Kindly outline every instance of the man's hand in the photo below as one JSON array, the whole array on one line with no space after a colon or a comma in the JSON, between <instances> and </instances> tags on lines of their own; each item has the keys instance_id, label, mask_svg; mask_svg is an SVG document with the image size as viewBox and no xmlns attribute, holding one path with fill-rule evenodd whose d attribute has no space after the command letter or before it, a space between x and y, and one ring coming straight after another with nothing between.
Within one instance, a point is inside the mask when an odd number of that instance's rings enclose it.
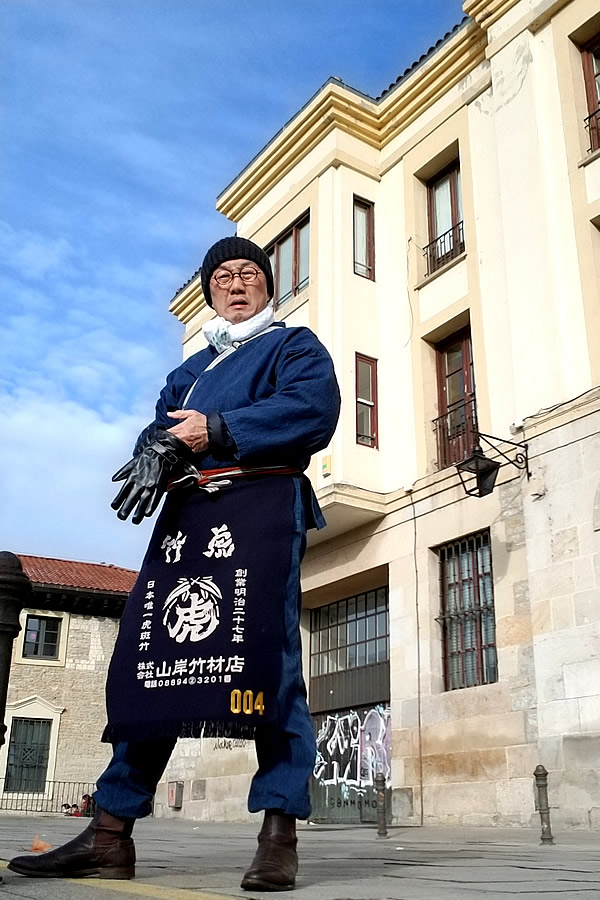
<instances>
[{"instance_id":1,"label":"man's hand","mask_svg":"<svg viewBox=\"0 0 600 900\"><path fill-rule=\"evenodd\" d=\"M207 419L204 414L194 410L178 410L168 413L169 417L180 420L175 426L167 430L191 448L193 452L198 453L207 449L209 442L207 426Z\"/></svg>"}]
</instances>

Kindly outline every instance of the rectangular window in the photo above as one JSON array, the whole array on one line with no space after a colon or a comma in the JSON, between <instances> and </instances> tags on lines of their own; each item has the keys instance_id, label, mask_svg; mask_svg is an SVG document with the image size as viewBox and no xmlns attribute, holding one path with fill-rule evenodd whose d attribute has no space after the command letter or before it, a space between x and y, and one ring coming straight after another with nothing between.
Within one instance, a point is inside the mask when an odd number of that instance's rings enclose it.
<instances>
[{"instance_id":1,"label":"rectangular window","mask_svg":"<svg viewBox=\"0 0 600 900\"><path fill-rule=\"evenodd\" d=\"M438 391L438 407L440 414L433 423L436 436L438 455L438 467L442 469L461 461L469 455L477 441L477 414L470 328L466 328L448 339L436 347Z\"/></svg>"},{"instance_id":2,"label":"rectangular window","mask_svg":"<svg viewBox=\"0 0 600 900\"><path fill-rule=\"evenodd\" d=\"M389 620L387 587L383 587L311 611L311 651L310 674L312 678L388 661L389 657Z\"/></svg>"},{"instance_id":3,"label":"rectangular window","mask_svg":"<svg viewBox=\"0 0 600 900\"><path fill-rule=\"evenodd\" d=\"M28 615L25 626L22 656L25 658L58 660L59 650L61 618L32 615Z\"/></svg>"},{"instance_id":4,"label":"rectangular window","mask_svg":"<svg viewBox=\"0 0 600 900\"><path fill-rule=\"evenodd\" d=\"M428 183L428 208L429 242L423 251L427 262L427 275L431 274L447 263L461 254L465 250L460 173L458 160Z\"/></svg>"},{"instance_id":5,"label":"rectangular window","mask_svg":"<svg viewBox=\"0 0 600 900\"><path fill-rule=\"evenodd\" d=\"M5 791L10 792L43 793L45 789L50 745L51 720L19 718L13 717L8 752L5 786Z\"/></svg>"},{"instance_id":6,"label":"rectangular window","mask_svg":"<svg viewBox=\"0 0 600 900\"><path fill-rule=\"evenodd\" d=\"M375 276L374 261L374 206L372 202L361 199L355 196L353 204L353 239L354 273L373 280Z\"/></svg>"},{"instance_id":7,"label":"rectangular window","mask_svg":"<svg viewBox=\"0 0 600 900\"><path fill-rule=\"evenodd\" d=\"M275 292L275 303L277 308L307 287L309 282L310 223L309 216L305 216L273 244L266 251L270 259L274 274Z\"/></svg>"},{"instance_id":8,"label":"rectangular window","mask_svg":"<svg viewBox=\"0 0 600 900\"><path fill-rule=\"evenodd\" d=\"M357 353L355 357L356 375L356 442L373 448L378 448L378 420L377 397L377 360Z\"/></svg>"},{"instance_id":9,"label":"rectangular window","mask_svg":"<svg viewBox=\"0 0 600 900\"><path fill-rule=\"evenodd\" d=\"M488 531L478 533L439 547L441 610L437 620L442 627L445 676L445 689L451 690L496 682L498 678L495 636L495 621L490 537Z\"/></svg>"},{"instance_id":10,"label":"rectangular window","mask_svg":"<svg viewBox=\"0 0 600 900\"><path fill-rule=\"evenodd\" d=\"M582 48L582 60L588 111L588 116L585 121L590 137L590 152L600 149L600 36L596 35L594 39Z\"/></svg>"}]
</instances>

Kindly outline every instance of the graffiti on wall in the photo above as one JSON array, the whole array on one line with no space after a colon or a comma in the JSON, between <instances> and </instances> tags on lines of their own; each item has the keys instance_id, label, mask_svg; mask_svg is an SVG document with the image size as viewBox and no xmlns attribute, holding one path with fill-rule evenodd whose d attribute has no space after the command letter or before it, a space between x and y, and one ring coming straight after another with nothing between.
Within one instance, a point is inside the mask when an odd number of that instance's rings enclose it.
<instances>
[{"instance_id":1,"label":"graffiti on wall","mask_svg":"<svg viewBox=\"0 0 600 900\"><path fill-rule=\"evenodd\" d=\"M391 719L390 708L379 705L361 713L352 710L348 712L328 715L317 735L317 758L313 774L320 785L342 785L348 790L364 793L367 788L373 785L377 774L383 773L389 785L391 774Z\"/></svg>"}]
</instances>

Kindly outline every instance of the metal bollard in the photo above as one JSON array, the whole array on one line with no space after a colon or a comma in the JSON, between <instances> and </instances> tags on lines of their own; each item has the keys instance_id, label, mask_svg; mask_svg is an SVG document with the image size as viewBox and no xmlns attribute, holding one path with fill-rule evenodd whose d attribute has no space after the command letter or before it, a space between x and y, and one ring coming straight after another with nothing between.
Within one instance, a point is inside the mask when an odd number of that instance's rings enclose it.
<instances>
[{"instance_id":1,"label":"metal bollard","mask_svg":"<svg viewBox=\"0 0 600 900\"><path fill-rule=\"evenodd\" d=\"M537 787L538 795L538 806L541 822L541 846L547 846L552 845L554 841L551 829L549 801L548 800L548 773L544 766L539 764L534 771L534 775Z\"/></svg>"},{"instance_id":2,"label":"metal bollard","mask_svg":"<svg viewBox=\"0 0 600 900\"><path fill-rule=\"evenodd\" d=\"M386 818L386 780L383 773L379 772L375 778L375 786L377 794L377 818L378 822L377 839L384 839L388 837Z\"/></svg>"}]
</instances>

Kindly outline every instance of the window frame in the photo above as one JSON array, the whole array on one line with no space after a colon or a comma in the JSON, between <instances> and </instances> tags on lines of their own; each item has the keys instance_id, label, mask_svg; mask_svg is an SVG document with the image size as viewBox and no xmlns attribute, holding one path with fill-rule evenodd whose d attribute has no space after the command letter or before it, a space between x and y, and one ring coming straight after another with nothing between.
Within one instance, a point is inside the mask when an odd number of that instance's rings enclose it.
<instances>
[{"instance_id":1,"label":"window frame","mask_svg":"<svg viewBox=\"0 0 600 900\"><path fill-rule=\"evenodd\" d=\"M311 680L320 677L353 671L390 662L390 636L389 589L386 584L379 587L371 589L314 609L310 610L309 676ZM372 641L375 645L376 660L368 662L368 645ZM365 621L364 637L358 638L358 621ZM385 632L380 634L379 615L385 613ZM379 659L378 642L385 639L384 657ZM339 664L339 652L346 650L346 662L342 668ZM364 648L365 663L358 664L359 646ZM339 625L345 626L345 643L340 642ZM374 620L374 634L369 638L369 627L366 620ZM354 648L354 664L349 665L349 648ZM336 666L330 669L331 653L336 653ZM369 595L374 595L374 608L369 611ZM328 617L328 623L323 627L322 620L323 613ZM361 599L365 610L359 614L359 607ZM344 609L344 619L340 623L340 612ZM383 605L380 606L380 592L383 592ZM354 613L349 612L349 604L353 604ZM335 622L330 621L335 607ZM321 671L323 659L326 663L324 667L327 671ZM330 638L335 633L334 647ZM354 637L351 639L352 627L354 622ZM320 636L327 633L327 641ZM322 642L328 645L322 647Z\"/></svg>"},{"instance_id":2,"label":"window frame","mask_svg":"<svg viewBox=\"0 0 600 900\"><path fill-rule=\"evenodd\" d=\"M426 182L427 194L428 243L423 251L427 265L427 276L431 275L453 260L460 256L465 250L464 229L464 218L459 218L462 205L462 189L460 159L456 158L453 162L446 166ZM436 218L435 191L437 185L449 176L450 179L450 229L440 235L436 234L435 222ZM449 250L443 253L438 253L436 246L442 237L449 234L451 232L452 245Z\"/></svg>"},{"instance_id":3,"label":"window frame","mask_svg":"<svg viewBox=\"0 0 600 900\"><path fill-rule=\"evenodd\" d=\"M588 115L585 120L585 124L588 131L590 144L588 152L592 153L600 149L600 100L598 93L597 78L600 83L600 67L598 73L594 73L594 54L596 50L600 55L600 32L580 47L585 90Z\"/></svg>"},{"instance_id":4,"label":"window frame","mask_svg":"<svg viewBox=\"0 0 600 900\"><path fill-rule=\"evenodd\" d=\"M68 637L70 622L70 617L68 613L45 609L26 608L21 611L20 618L21 631L17 639L14 660L15 664L38 666L65 666ZM29 617L60 619L58 652L56 657L28 656L24 654L27 621Z\"/></svg>"},{"instance_id":5,"label":"window frame","mask_svg":"<svg viewBox=\"0 0 600 900\"><path fill-rule=\"evenodd\" d=\"M353 225L353 270L355 274L368 280L375 281L375 252L374 229L374 202L366 199L357 195L353 195L353 205L352 209ZM365 252L367 273L357 270L357 266L362 266L362 264L357 262L357 245L356 222L355 211L357 207L365 210L367 214L366 220L367 224L366 243Z\"/></svg>"},{"instance_id":6,"label":"window frame","mask_svg":"<svg viewBox=\"0 0 600 900\"><path fill-rule=\"evenodd\" d=\"M472 339L470 324L435 345L438 401L438 415L434 420L434 429L436 433L437 455L437 463L440 470L456 464L469 455L477 435L478 425ZM447 384L449 376L446 365L447 353L451 345L461 342L463 386L462 400L448 403L448 395ZM454 434L448 434L449 421L444 422L453 412L457 412L462 405L464 412L464 428ZM444 426L445 432L442 438L442 431Z\"/></svg>"},{"instance_id":7,"label":"window frame","mask_svg":"<svg viewBox=\"0 0 600 900\"><path fill-rule=\"evenodd\" d=\"M54 780L61 715L66 710L36 695L32 695L18 701L7 703L5 716L6 734L10 736L13 718L43 719L52 721L45 789L43 793L43 799L50 799L52 792L52 784ZM6 792L5 783L8 762L8 752L9 740L0 747L0 795L9 798L17 795L13 792Z\"/></svg>"},{"instance_id":8,"label":"window frame","mask_svg":"<svg viewBox=\"0 0 600 900\"><path fill-rule=\"evenodd\" d=\"M373 449L379 449L378 430L378 395L377 372L377 360L364 354L355 352L355 424L356 444ZM359 363L364 363L369 367L371 375L371 390L372 400L367 400L359 397ZM371 435L362 435L359 431L359 406L367 406L370 412ZM359 440L361 437L368 438L368 441Z\"/></svg>"},{"instance_id":9,"label":"window frame","mask_svg":"<svg viewBox=\"0 0 600 900\"><path fill-rule=\"evenodd\" d=\"M7 749L7 763L4 784L5 793L34 794L44 794L46 790L52 738L52 719L34 717L12 716ZM28 731L32 738L35 734L36 730L45 737L45 742L36 744L30 740L37 749L37 754L40 758L36 765L30 767L36 771L35 778L28 778L26 773L27 767L18 757L23 755L21 749ZM18 742L14 739L18 736L22 739Z\"/></svg>"},{"instance_id":10,"label":"window frame","mask_svg":"<svg viewBox=\"0 0 600 900\"><path fill-rule=\"evenodd\" d=\"M45 660L55 661L59 658L60 648L60 635L62 622L60 618L49 616L41 616L36 614L28 613L26 617L22 649L22 655L24 659ZM27 652L27 645L33 643L27 640L28 632L35 630L29 626L30 620L35 620L39 622L39 627L37 630L37 639L32 645L42 651L47 643L46 636L48 630L48 623L56 623L56 639L53 643L54 647L54 652L50 655L44 652L32 653Z\"/></svg>"},{"instance_id":11,"label":"window frame","mask_svg":"<svg viewBox=\"0 0 600 900\"><path fill-rule=\"evenodd\" d=\"M307 210L278 236L275 240L270 243L265 250L271 261L273 273L274 287L273 305L276 310L300 294L310 286L310 210ZM281 301L278 294L279 288L278 282L279 254L279 247L291 236L292 238L292 287L291 294ZM309 246L308 275L305 282L299 285L300 251L300 243L299 239L300 231L305 225L309 225Z\"/></svg>"},{"instance_id":12,"label":"window frame","mask_svg":"<svg viewBox=\"0 0 600 900\"><path fill-rule=\"evenodd\" d=\"M439 561L439 584L440 613L436 620L440 625L442 634L442 660L444 672L444 691L450 691L496 683L498 679L498 668L493 570L491 536L488 528L443 544L436 548ZM450 549L454 551L458 547L460 552L454 553L456 577L452 585L457 586L458 608L455 604L451 610L448 598L450 583L446 569L450 556L443 557ZM471 573L471 598L469 602L468 590L463 594L464 586L470 579L463 577L465 570L462 560L468 553L471 564L467 571ZM476 680L467 675L466 656L474 653ZM490 602L482 603L482 585L486 578L489 586ZM489 564L486 571L479 555L479 550L488 547L487 558ZM475 646L465 647L465 631L470 631ZM485 640L485 629L491 630L492 640ZM460 639L458 651L452 648L458 643L456 639L457 634ZM458 659L458 672L451 662ZM491 627L486 613L491 616Z\"/></svg>"}]
</instances>

